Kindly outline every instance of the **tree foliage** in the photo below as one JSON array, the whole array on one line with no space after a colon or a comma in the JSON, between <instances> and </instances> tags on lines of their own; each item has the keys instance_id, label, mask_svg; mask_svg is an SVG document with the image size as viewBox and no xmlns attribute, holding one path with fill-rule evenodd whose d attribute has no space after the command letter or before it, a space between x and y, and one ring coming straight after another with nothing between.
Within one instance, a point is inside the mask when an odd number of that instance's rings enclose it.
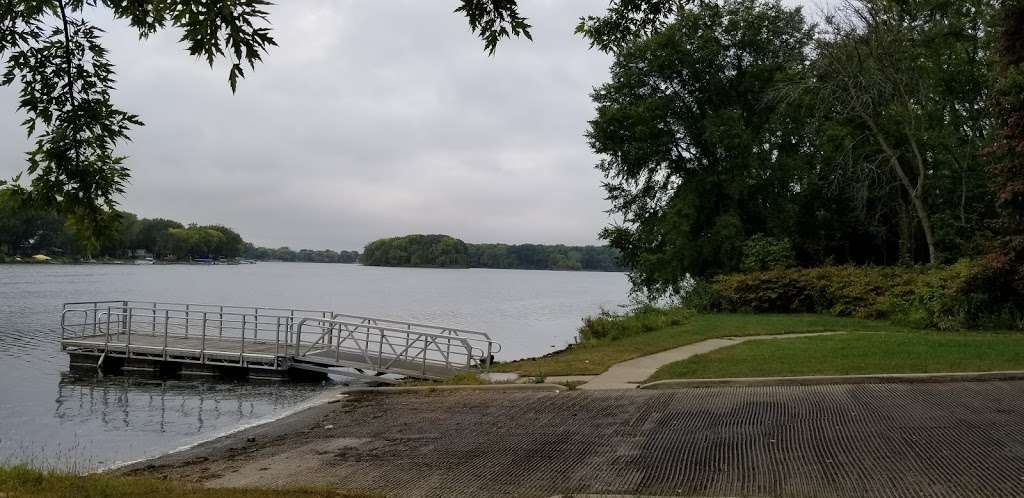
<instances>
[{"instance_id":1,"label":"tree foliage","mask_svg":"<svg viewBox=\"0 0 1024 498\"><path fill-rule=\"evenodd\" d=\"M64 249L69 249L75 246L74 236L65 228L64 219L56 214L31 205L25 200L19 191L12 189L0 189L0 254L36 254L57 247Z\"/></svg>"},{"instance_id":2,"label":"tree foliage","mask_svg":"<svg viewBox=\"0 0 1024 498\"><path fill-rule=\"evenodd\" d=\"M846 157L832 163L846 169L844 181L854 183L849 186L888 200L879 204L905 223L903 233L919 232L930 263L939 263L941 252L963 253L965 240L989 204L979 152L991 127L991 118L986 112L989 43L985 31L993 6L990 0L897 2L876 0L850 3L826 21L827 34L818 39L809 86L818 105L818 120L832 135L824 138ZM902 257L916 260L914 245L918 237L903 236Z\"/></svg>"},{"instance_id":3,"label":"tree foliage","mask_svg":"<svg viewBox=\"0 0 1024 498\"><path fill-rule=\"evenodd\" d=\"M18 109L28 115L22 124L34 142L25 171L29 176L33 203L56 208L65 215L74 217L79 229L94 238L111 225L118 196L123 193L129 174L124 157L114 152L118 144L128 140L130 128L143 125L139 117L114 105L111 98L115 73L100 40L101 30L86 20L86 12L101 6L110 10L115 18L127 21L143 38L169 26L179 29L190 54L204 58L211 65L220 57L231 62L228 78L233 92L238 78L244 75L243 65L253 66L269 46L275 44L266 25L265 0L234 0L222 2L206 2L195 0L161 0L150 2L119 0L11 0L0 3L0 59L5 65L0 85L19 84Z\"/></svg>"},{"instance_id":4,"label":"tree foliage","mask_svg":"<svg viewBox=\"0 0 1024 498\"><path fill-rule=\"evenodd\" d=\"M262 261L307 262L316 263L357 263L360 255L358 251L343 250L339 251L329 250L317 250L303 249L296 251L286 247L273 248L259 247L246 242L243 255L247 259Z\"/></svg>"},{"instance_id":5,"label":"tree foliage","mask_svg":"<svg viewBox=\"0 0 1024 498\"><path fill-rule=\"evenodd\" d=\"M979 253L995 211L980 150L990 140L996 120L987 103L991 94L993 1L900 0L849 0L817 26L806 21L801 11L774 0L656 1L617 1L605 16L585 19L578 28L594 45L615 55L610 81L593 92L598 111L587 136L598 155L612 211L623 220L601 233L633 269L634 289L657 294L683 291L690 279L743 270L745 252L764 245L756 237L791 242L796 264L804 266L844 263L889 265L904 262L948 262Z\"/></svg>"},{"instance_id":6,"label":"tree foliage","mask_svg":"<svg viewBox=\"0 0 1024 498\"><path fill-rule=\"evenodd\" d=\"M24 191L8 187L0 189L0 255L27 256L42 253L74 259L95 257L128 258L145 256L182 261L199 258L228 259L243 257L249 259L312 262L355 263L359 252L353 251L271 249L258 247L244 241L241 235L234 230L222 225L184 225L177 221L159 218L139 218L130 212L116 211L101 238L93 238L75 225L75 219L32 202Z\"/></svg>"},{"instance_id":7,"label":"tree foliage","mask_svg":"<svg viewBox=\"0 0 1024 498\"><path fill-rule=\"evenodd\" d=\"M533 40L530 31L531 26L519 12L517 0L461 0L461 5L454 11L465 15L472 31L478 35L484 43L485 50L492 56L495 52L500 39L521 36Z\"/></svg>"},{"instance_id":8,"label":"tree foliage","mask_svg":"<svg viewBox=\"0 0 1024 498\"><path fill-rule=\"evenodd\" d=\"M813 34L798 9L787 9L778 3L738 0L678 11L674 21L656 33L618 51L611 72L611 80L592 94L598 110L588 135L593 150L604 157L598 166L607 179L605 186L614 211L622 216L623 223L602 231L613 247L620 249L637 286L664 292L680 284L682 275L722 272L737 268L742 257L740 244L746 232L772 234L792 231L793 190L802 183L808 157L802 121L781 104L765 98L772 89L801 70Z\"/></svg>"},{"instance_id":9,"label":"tree foliage","mask_svg":"<svg viewBox=\"0 0 1024 498\"><path fill-rule=\"evenodd\" d=\"M408 235L376 240L366 245L360 259L363 264L374 266L481 268L510 269L604 271L623 271L616 251L608 247L523 244L512 245L504 244L468 244L459 239L446 235Z\"/></svg>"},{"instance_id":10,"label":"tree foliage","mask_svg":"<svg viewBox=\"0 0 1024 498\"><path fill-rule=\"evenodd\" d=\"M997 81L993 101L993 109L998 118L998 129L993 138L993 144L985 153L993 160L989 168L999 215L994 224L996 235L991 248L983 259L984 270L974 283L975 287L987 291L989 305L996 312L1015 311L1019 321L1019 327L1024 329L1024 2L1012 0L1005 3L998 15Z\"/></svg>"}]
</instances>

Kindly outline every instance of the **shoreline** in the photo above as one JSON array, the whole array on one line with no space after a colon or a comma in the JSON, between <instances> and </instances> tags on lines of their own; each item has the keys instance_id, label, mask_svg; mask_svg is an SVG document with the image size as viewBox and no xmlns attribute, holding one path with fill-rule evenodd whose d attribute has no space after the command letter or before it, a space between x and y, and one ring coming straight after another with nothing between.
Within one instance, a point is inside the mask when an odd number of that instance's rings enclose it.
<instances>
[{"instance_id":1,"label":"shoreline","mask_svg":"<svg viewBox=\"0 0 1024 498\"><path fill-rule=\"evenodd\" d=\"M185 472L185 476L177 475L172 479L198 483L204 483L219 476L207 473L201 465L207 462L224 462L266 447L296 433L306 434L310 431L309 426L334 410L336 405L354 400L339 389L332 389L330 394L326 393L315 400L304 404L272 418L249 424L204 440L178 448L160 455L124 463L93 473L129 477L152 477L157 474L163 478L169 478L168 474L178 474ZM359 397L358 402L375 396Z\"/></svg>"},{"instance_id":2,"label":"shoreline","mask_svg":"<svg viewBox=\"0 0 1024 498\"><path fill-rule=\"evenodd\" d=\"M184 457L207 458L206 453L215 453L229 443L250 443L250 434L269 435L273 438L293 430L296 425L306 423L321 415L320 411L329 411L328 406L352 400L362 403L380 398L408 395L431 396L450 394L461 394L460 391L480 391L491 394L540 392L553 393L565 391L564 386L552 384L494 384L490 385L472 385L375 388L364 388L348 386L334 386L313 398L277 414L224 431L160 454L124 462L120 462L83 474L133 474L167 466L159 462L167 461L188 463L192 459Z\"/></svg>"},{"instance_id":3,"label":"shoreline","mask_svg":"<svg viewBox=\"0 0 1024 498\"><path fill-rule=\"evenodd\" d=\"M327 405L344 399L344 387L336 386L328 388L314 397L276 414L244 424L234 428L216 433L196 441L153 456L144 457L124 462L117 462L107 466L85 472L82 475L94 474L115 473L123 469L150 461L171 457L177 454L189 451L201 446L251 429L276 423L284 419L318 407Z\"/></svg>"}]
</instances>

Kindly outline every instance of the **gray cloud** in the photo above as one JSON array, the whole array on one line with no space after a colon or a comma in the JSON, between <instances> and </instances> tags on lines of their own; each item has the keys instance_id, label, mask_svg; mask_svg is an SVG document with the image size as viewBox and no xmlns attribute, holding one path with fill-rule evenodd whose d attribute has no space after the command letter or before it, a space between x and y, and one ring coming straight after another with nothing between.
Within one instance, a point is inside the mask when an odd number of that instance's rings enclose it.
<instances>
[{"instance_id":1,"label":"gray cloud","mask_svg":"<svg viewBox=\"0 0 1024 498\"><path fill-rule=\"evenodd\" d=\"M487 57L461 17L451 12L457 3L416 0L368 1L307 0L280 3L271 10L278 45L231 96L223 67L210 68L186 54L172 31L144 40L100 10L91 19L109 30L105 42L120 73L116 100L121 107L141 115L147 125L133 132L134 141L123 148L134 176L121 206L143 216L230 225L259 245L353 249L376 237L408 233L449 233L470 241L527 242L584 244L597 242L596 232L609 221L595 161L582 136L594 109L587 94L607 77L608 58L571 33L579 16L599 12L607 3L588 0L532 0L521 6L534 25L534 43L516 39L500 45L496 57ZM14 89L0 89L0 176L9 177L22 169L29 144L19 126Z\"/></svg>"}]
</instances>

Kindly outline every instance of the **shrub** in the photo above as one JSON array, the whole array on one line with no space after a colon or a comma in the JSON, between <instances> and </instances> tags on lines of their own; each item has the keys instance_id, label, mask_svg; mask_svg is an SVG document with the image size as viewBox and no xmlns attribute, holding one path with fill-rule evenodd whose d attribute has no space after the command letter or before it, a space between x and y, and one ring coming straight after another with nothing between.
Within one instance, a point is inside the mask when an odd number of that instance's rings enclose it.
<instances>
[{"instance_id":1,"label":"shrub","mask_svg":"<svg viewBox=\"0 0 1024 498\"><path fill-rule=\"evenodd\" d=\"M794 267L796 263L795 253L791 241L783 238L768 237L758 234L748 239L743 245L743 255L741 263L741 271L748 272L774 270L779 270Z\"/></svg>"},{"instance_id":2,"label":"shrub","mask_svg":"<svg viewBox=\"0 0 1024 498\"><path fill-rule=\"evenodd\" d=\"M981 327L992 328L1023 328L1020 300L1001 297L999 301L1007 304L995 303L993 295L983 284L984 266L971 261L962 261L953 265L938 267L877 267L831 266L817 268L765 271L722 276L694 288L698 295L683 302L700 311L799 313L819 313L873 319L887 319L897 324L911 327L950 330Z\"/></svg>"},{"instance_id":3,"label":"shrub","mask_svg":"<svg viewBox=\"0 0 1024 498\"><path fill-rule=\"evenodd\" d=\"M693 315L693 311L679 307L660 308L648 305L642 306L627 314L617 314L605 310L596 316L585 317L579 332L580 341L584 342L600 340L607 340L612 341L661 329L682 324Z\"/></svg>"}]
</instances>

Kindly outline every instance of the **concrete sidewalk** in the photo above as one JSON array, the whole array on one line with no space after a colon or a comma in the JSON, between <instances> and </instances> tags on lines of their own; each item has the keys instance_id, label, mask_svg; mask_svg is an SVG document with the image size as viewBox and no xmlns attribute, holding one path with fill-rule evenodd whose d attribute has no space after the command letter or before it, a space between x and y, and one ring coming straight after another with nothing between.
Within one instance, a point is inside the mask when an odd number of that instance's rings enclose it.
<instances>
[{"instance_id":1,"label":"concrete sidewalk","mask_svg":"<svg viewBox=\"0 0 1024 498\"><path fill-rule=\"evenodd\" d=\"M578 388L584 390L635 389L664 365L679 361L685 360L696 355L704 354L715 350L748 341L781 339L842 334L846 332L824 332L820 333L785 334L720 338L707 340L615 364L605 372L589 380ZM564 382L561 377L548 377L547 382Z\"/></svg>"}]
</instances>

